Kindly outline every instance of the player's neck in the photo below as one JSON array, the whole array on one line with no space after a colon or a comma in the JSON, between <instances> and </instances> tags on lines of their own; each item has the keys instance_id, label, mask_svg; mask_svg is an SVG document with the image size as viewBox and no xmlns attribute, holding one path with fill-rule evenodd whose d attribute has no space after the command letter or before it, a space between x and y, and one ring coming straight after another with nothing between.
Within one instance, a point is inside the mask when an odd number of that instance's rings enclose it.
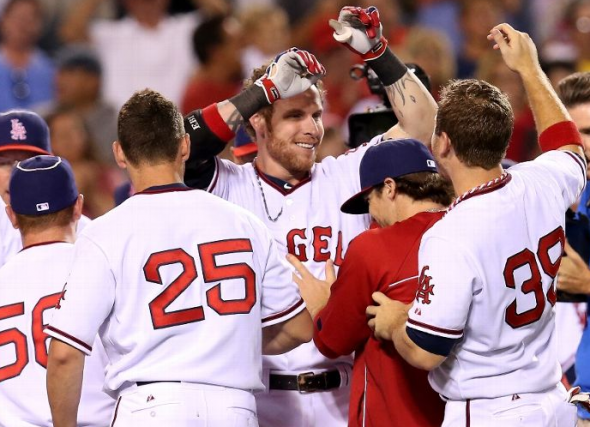
<instances>
[{"instance_id":1,"label":"player's neck","mask_svg":"<svg viewBox=\"0 0 590 427\"><path fill-rule=\"evenodd\" d=\"M140 192L152 187L172 184L177 183L183 183L182 173L173 164L167 163L165 164L134 167L128 167L128 169L131 181L136 192Z\"/></svg>"},{"instance_id":2,"label":"player's neck","mask_svg":"<svg viewBox=\"0 0 590 427\"><path fill-rule=\"evenodd\" d=\"M456 168L450 172L450 177L457 197L474 188L500 177L504 171L500 165L499 165L489 170L477 167L473 168L464 166Z\"/></svg>"},{"instance_id":3,"label":"player's neck","mask_svg":"<svg viewBox=\"0 0 590 427\"><path fill-rule=\"evenodd\" d=\"M305 178L309 176L309 172L293 173L289 171L269 156L259 155L255 160L255 166L259 172L281 180L287 182L292 185L296 185Z\"/></svg>"},{"instance_id":4,"label":"player's neck","mask_svg":"<svg viewBox=\"0 0 590 427\"><path fill-rule=\"evenodd\" d=\"M25 248L36 245L52 242L58 242L75 243L75 233L77 221L66 226L61 227L52 227L39 231L37 230L23 234L21 233L23 248Z\"/></svg>"}]
</instances>

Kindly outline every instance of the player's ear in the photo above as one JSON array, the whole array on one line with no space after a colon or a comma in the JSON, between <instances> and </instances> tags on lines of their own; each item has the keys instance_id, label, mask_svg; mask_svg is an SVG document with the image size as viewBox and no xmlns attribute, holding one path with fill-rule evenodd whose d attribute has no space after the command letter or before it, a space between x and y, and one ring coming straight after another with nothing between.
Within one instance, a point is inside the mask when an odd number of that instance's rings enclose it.
<instances>
[{"instance_id":1,"label":"player's ear","mask_svg":"<svg viewBox=\"0 0 590 427\"><path fill-rule=\"evenodd\" d=\"M448 157L448 156L453 150L453 149L450 138L446 132L441 132L441 134L438 138L437 144L438 146L439 155L442 157Z\"/></svg>"},{"instance_id":2,"label":"player's ear","mask_svg":"<svg viewBox=\"0 0 590 427\"><path fill-rule=\"evenodd\" d=\"M383 190L385 195L389 200L393 200L397 192L396 191L396 185L395 181L391 178L387 177L384 181L384 185L385 183Z\"/></svg>"},{"instance_id":3,"label":"player's ear","mask_svg":"<svg viewBox=\"0 0 590 427\"><path fill-rule=\"evenodd\" d=\"M13 227L16 229L20 228L19 227L18 220L16 214L12 209L10 205L7 205L5 208L7 214Z\"/></svg>"},{"instance_id":4,"label":"player's ear","mask_svg":"<svg viewBox=\"0 0 590 427\"><path fill-rule=\"evenodd\" d=\"M74 205L73 220L77 221L81 218L83 209L84 201L84 196L80 193Z\"/></svg>"},{"instance_id":5,"label":"player's ear","mask_svg":"<svg viewBox=\"0 0 590 427\"><path fill-rule=\"evenodd\" d=\"M264 118L261 114L257 113L250 117L249 122L253 128L257 137L259 136L263 138L267 137L266 136L267 129L266 122Z\"/></svg>"},{"instance_id":6,"label":"player's ear","mask_svg":"<svg viewBox=\"0 0 590 427\"><path fill-rule=\"evenodd\" d=\"M120 144L118 140L117 140L113 142L112 147L113 152L115 160L117 164L120 168L125 169L127 168L127 161L124 153Z\"/></svg>"},{"instance_id":7,"label":"player's ear","mask_svg":"<svg viewBox=\"0 0 590 427\"><path fill-rule=\"evenodd\" d=\"M180 143L180 148L179 146L181 157L183 162L187 161L190 155L190 136L187 132L182 139Z\"/></svg>"}]
</instances>

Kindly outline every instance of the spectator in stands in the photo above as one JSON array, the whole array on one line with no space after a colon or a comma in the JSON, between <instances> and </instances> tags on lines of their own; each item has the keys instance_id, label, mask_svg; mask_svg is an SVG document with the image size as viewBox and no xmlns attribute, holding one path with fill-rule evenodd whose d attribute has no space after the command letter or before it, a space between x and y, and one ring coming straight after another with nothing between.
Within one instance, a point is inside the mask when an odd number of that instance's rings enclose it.
<instances>
[{"instance_id":1,"label":"spectator in stands","mask_svg":"<svg viewBox=\"0 0 590 427\"><path fill-rule=\"evenodd\" d=\"M590 71L590 0L574 0L567 8L565 14L567 27L569 31L571 39L577 51L578 56L577 67L577 71Z\"/></svg>"},{"instance_id":2,"label":"spectator in stands","mask_svg":"<svg viewBox=\"0 0 590 427\"><path fill-rule=\"evenodd\" d=\"M181 106L182 113L187 114L195 109L202 108L215 102L230 98L241 90L242 73L241 62L241 26L235 18L224 16L216 16L201 23L194 32L193 39L193 50L200 64L196 72L185 90Z\"/></svg>"},{"instance_id":3,"label":"spectator in stands","mask_svg":"<svg viewBox=\"0 0 590 427\"><path fill-rule=\"evenodd\" d=\"M38 49L37 45L42 27L43 20L42 11L38 0L7 0L2 8L0 6L0 111L16 108L30 108L35 105L51 100L54 94L54 67L49 57Z\"/></svg>"},{"instance_id":4,"label":"spectator in stands","mask_svg":"<svg viewBox=\"0 0 590 427\"><path fill-rule=\"evenodd\" d=\"M149 87L160 92L174 103L180 103L183 91L195 67L194 57L191 53L191 36L198 20L198 14L190 13L173 16L166 13L170 0L121 0L128 15L120 20L113 21L99 20L91 22L99 5L106 0L81 0L69 13L61 29L62 40L69 43L90 41L96 50L103 66L104 74L104 98L118 109L137 90Z\"/></svg>"}]
</instances>

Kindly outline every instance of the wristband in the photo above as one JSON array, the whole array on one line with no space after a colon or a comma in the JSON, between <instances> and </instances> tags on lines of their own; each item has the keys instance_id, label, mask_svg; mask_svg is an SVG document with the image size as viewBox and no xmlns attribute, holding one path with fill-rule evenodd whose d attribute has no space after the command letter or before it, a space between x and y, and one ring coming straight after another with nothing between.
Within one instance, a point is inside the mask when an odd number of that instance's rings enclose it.
<instances>
[{"instance_id":1,"label":"wristband","mask_svg":"<svg viewBox=\"0 0 590 427\"><path fill-rule=\"evenodd\" d=\"M228 141L232 139L235 135L228 126L219 113L217 108L217 104L213 104L202 110L202 117L210 131L222 141ZM191 121L191 119L187 117L185 120Z\"/></svg>"},{"instance_id":2,"label":"wristband","mask_svg":"<svg viewBox=\"0 0 590 427\"><path fill-rule=\"evenodd\" d=\"M573 121L562 121L551 126L544 130L539 137L539 144L543 152L559 149L565 145L578 145L583 147L581 136Z\"/></svg>"},{"instance_id":3,"label":"wristband","mask_svg":"<svg viewBox=\"0 0 590 427\"><path fill-rule=\"evenodd\" d=\"M229 100L236 108L241 115L244 121L248 120L252 116L262 108L270 104L269 100L268 100L264 89L256 84L253 84L252 86L244 90L237 95L229 99Z\"/></svg>"},{"instance_id":4,"label":"wristband","mask_svg":"<svg viewBox=\"0 0 590 427\"><path fill-rule=\"evenodd\" d=\"M366 60L366 62L377 75L385 87L389 86L403 77L408 71L408 69L405 64L401 62L393 52L387 47L382 54L374 59Z\"/></svg>"}]
</instances>

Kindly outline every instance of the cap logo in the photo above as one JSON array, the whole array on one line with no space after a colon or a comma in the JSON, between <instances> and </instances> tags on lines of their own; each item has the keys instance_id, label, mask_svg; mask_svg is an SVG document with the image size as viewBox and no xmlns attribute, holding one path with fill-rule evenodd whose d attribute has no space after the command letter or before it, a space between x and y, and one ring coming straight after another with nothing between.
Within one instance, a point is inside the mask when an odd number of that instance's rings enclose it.
<instances>
[{"instance_id":1,"label":"cap logo","mask_svg":"<svg viewBox=\"0 0 590 427\"><path fill-rule=\"evenodd\" d=\"M49 210L49 203L45 202L46 203L42 203L36 204L36 210L39 212L45 211Z\"/></svg>"},{"instance_id":2,"label":"cap logo","mask_svg":"<svg viewBox=\"0 0 590 427\"><path fill-rule=\"evenodd\" d=\"M26 129L19 119L11 119L11 123L12 127L11 132L11 138L14 140L26 140L27 133Z\"/></svg>"},{"instance_id":3,"label":"cap logo","mask_svg":"<svg viewBox=\"0 0 590 427\"><path fill-rule=\"evenodd\" d=\"M430 167L434 167L432 168L436 167L435 161L428 159L427 162L427 166Z\"/></svg>"}]
</instances>

